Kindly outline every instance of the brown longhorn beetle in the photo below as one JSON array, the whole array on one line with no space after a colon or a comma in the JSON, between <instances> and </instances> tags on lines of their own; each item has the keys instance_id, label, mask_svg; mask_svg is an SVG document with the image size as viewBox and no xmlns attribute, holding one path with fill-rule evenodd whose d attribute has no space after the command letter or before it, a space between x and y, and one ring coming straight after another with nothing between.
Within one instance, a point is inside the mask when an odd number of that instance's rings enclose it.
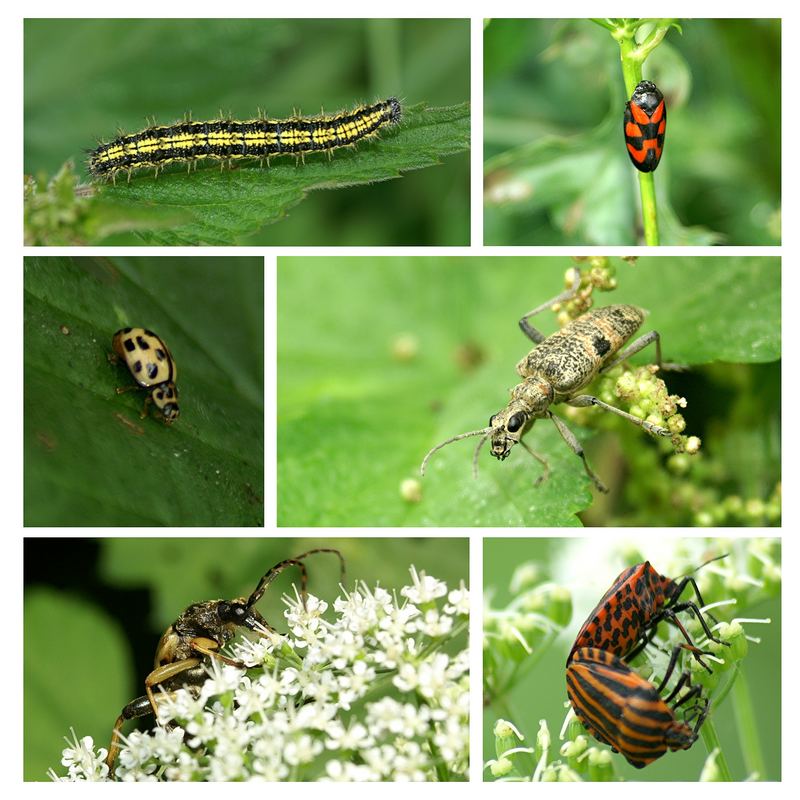
<instances>
[{"instance_id":1,"label":"brown longhorn beetle","mask_svg":"<svg viewBox=\"0 0 800 800\"><path fill-rule=\"evenodd\" d=\"M115 723L106 763L113 775L115 762L120 749L120 730L125 721L154 714L158 720L155 686L169 693L181 688L200 687L208 677L206 668L210 658L243 669L248 666L242 662L228 657L218 652L237 634L237 628L246 628L262 636L278 633L254 607L274 579L287 567L296 566L300 571L300 593L304 606L306 601L307 572L303 560L312 554L323 553L334 553L340 561L342 582L345 575L345 564L343 556L338 550L330 548L316 548L278 563L265 573L250 596L228 600L213 600L192 604L166 629L157 646L153 670L145 679L145 695L137 698L124 707Z\"/></svg>"},{"instance_id":2,"label":"brown longhorn beetle","mask_svg":"<svg viewBox=\"0 0 800 800\"><path fill-rule=\"evenodd\" d=\"M659 368L678 368L674 365L662 364L659 333L652 331L638 338L620 352L623 346L639 328L645 317L644 311L632 305L613 305L588 311L565 326L559 331L547 337L529 323L528 319L558 303L564 302L575 296L582 282L577 269L572 287L527 313L519 321L520 329L537 345L517 364L517 372L524 380L511 390L511 398L506 406L490 418L488 427L454 436L432 448L423 459L420 470L423 476L428 461L434 453L449 444L473 436L481 436L473 456L473 473L477 477L478 455L485 442L491 439L491 454L502 462L515 444L520 444L529 454L543 465L544 471L536 485L548 477L548 462L521 440L537 419L549 418L572 451L581 458L586 472L599 491L608 491L586 461L582 446L563 420L550 411L550 406L561 403L577 407L596 406L621 417L655 435L670 436L670 430L638 418L591 395L578 393L595 379L652 343L656 344L656 361Z\"/></svg>"}]
</instances>

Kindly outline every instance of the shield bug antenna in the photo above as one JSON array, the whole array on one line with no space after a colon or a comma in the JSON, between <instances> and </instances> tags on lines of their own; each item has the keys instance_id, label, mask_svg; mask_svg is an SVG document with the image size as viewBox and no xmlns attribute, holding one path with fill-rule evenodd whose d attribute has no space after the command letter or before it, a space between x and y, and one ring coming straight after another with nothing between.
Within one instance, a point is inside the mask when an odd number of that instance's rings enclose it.
<instances>
[{"instance_id":1,"label":"shield bug antenna","mask_svg":"<svg viewBox=\"0 0 800 800\"><path fill-rule=\"evenodd\" d=\"M156 650L153 669L145 680L145 694L128 703L122 710L115 723L106 761L112 774L120 748L121 728L125 721L154 714L158 720L155 688L170 695L181 688L198 690L208 676L207 665L212 659L242 669L248 666L243 662L224 655L219 651L236 635L238 628L245 628L261 636L278 633L254 607L271 583L288 567L297 567L300 572L300 595L304 608L306 603L308 575L304 560L311 555L322 553L335 554L339 560L342 583L345 576L345 561L340 551L332 548L316 548L277 563L263 575L249 597L230 600L213 600L196 603L188 606L163 633Z\"/></svg>"},{"instance_id":2,"label":"shield bug antenna","mask_svg":"<svg viewBox=\"0 0 800 800\"><path fill-rule=\"evenodd\" d=\"M430 457L445 446L462 439L477 436L481 437L473 456L473 473L477 474L478 454L487 440L491 441L491 454L500 461L505 460L516 443L543 465L544 471L537 484L549 475L547 461L521 441L537 419L549 418L569 448L581 459L585 471L599 491L607 492L606 488L588 464L582 446L563 420L550 411L551 406L562 403L575 407L595 406L621 417L654 435L671 436L668 429L637 417L588 394L580 394L598 375L602 375L654 342L658 367L671 366L662 364L659 332L651 331L624 347L644 321L645 313L639 308L629 305L614 305L592 310L580 316L552 335L546 336L530 324L530 319L551 306L569 300L577 294L581 281L581 274L576 269L572 287L526 313L519 321L520 330L537 345L517 365L517 372L523 380L511 390L511 397L507 405L491 417L488 427L454 436L435 446L424 457L420 469L423 476Z\"/></svg>"}]
</instances>

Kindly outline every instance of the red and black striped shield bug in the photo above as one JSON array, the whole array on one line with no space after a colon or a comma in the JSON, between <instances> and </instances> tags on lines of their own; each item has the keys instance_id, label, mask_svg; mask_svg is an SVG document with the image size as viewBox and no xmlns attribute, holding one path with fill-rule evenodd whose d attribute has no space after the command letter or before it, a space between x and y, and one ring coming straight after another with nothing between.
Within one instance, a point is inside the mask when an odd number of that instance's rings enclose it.
<instances>
[{"instance_id":1,"label":"red and black striped shield bug","mask_svg":"<svg viewBox=\"0 0 800 800\"><path fill-rule=\"evenodd\" d=\"M635 768L643 768L670 750L689 749L697 739L699 730L708 713L709 703L700 686L691 684L688 672L683 673L668 696L662 699L661 694L674 670L677 652L673 657L658 688L633 671L629 665L608 651L589 647L577 649L567 669L567 693L574 712L588 732L601 742L610 746L614 752L620 752ZM682 721L676 715L679 708L684 708Z\"/></svg>"},{"instance_id":2,"label":"red and black striped shield bug","mask_svg":"<svg viewBox=\"0 0 800 800\"><path fill-rule=\"evenodd\" d=\"M627 150L632 163L641 172L652 172L657 168L663 152L666 128L667 111L663 95L653 82L643 80L636 87L630 99L626 104L624 115L624 133Z\"/></svg>"},{"instance_id":3,"label":"red and black striped shield bug","mask_svg":"<svg viewBox=\"0 0 800 800\"><path fill-rule=\"evenodd\" d=\"M112 341L113 353L108 356L110 363L122 362L127 366L137 385L117 388L117 393L143 389L149 389L140 417L144 419L147 415L149 406L152 402L161 414L164 424L171 425L179 417L178 392L175 383L177 376L177 368L169 350L161 338L151 331L143 328L134 328L128 327L115 332Z\"/></svg>"},{"instance_id":4,"label":"red and black striped shield bug","mask_svg":"<svg viewBox=\"0 0 800 800\"><path fill-rule=\"evenodd\" d=\"M208 677L207 667L211 659L243 669L248 666L242 662L225 656L220 651L236 634L240 627L262 636L278 633L254 607L277 576L287 568L293 566L300 570L300 595L304 605L307 597L307 572L304 561L310 554L331 553L339 558L342 582L345 574L345 560L338 550L330 548L316 548L278 563L264 574L249 597L230 600L213 600L193 604L186 608L162 635L155 653L154 668L145 679L146 694L128 703L122 710L114 726L106 763L113 775L115 762L120 749L121 729L125 721L154 714L157 720L157 698L153 688L158 687L168 695L181 688L199 689Z\"/></svg>"},{"instance_id":5,"label":"red and black striped shield bug","mask_svg":"<svg viewBox=\"0 0 800 800\"><path fill-rule=\"evenodd\" d=\"M698 621L709 641L727 645L713 635L699 607L694 601L680 599L687 586L691 586L701 608L704 604L697 583L690 574L675 580L661 574L647 561L627 568L620 573L581 627L567 659L567 666L580 648L591 647L608 651L617 657L630 659L638 655L655 635L659 623L665 621L677 627L687 642L684 646L706 670L711 671L701 658L706 653L696 647L677 615L682 612L691 612ZM722 555L706 562L692 572L697 571L710 562L726 556Z\"/></svg>"},{"instance_id":6,"label":"red and black striped shield bug","mask_svg":"<svg viewBox=\"0 0 800 800\"><path fill-rule=\"evenodd\" d=\"M585 471L599 491L608 491L587 462L581 445L562 419L551 412L550 406L562 403L576 407L595 406L619 416L657 436L670 436L669 430L621 410L592 395L579 393L595 379L655 341L657 366L662 366L659 332L650 331L622 349L644 321L645 312L632 305L613 305L589 311L547 337L529 323L530 318L556 304L570 300L577 292L582 280L577 270L572 287L527 313L519 321L520 328L537 346L519 362L516 369L523 381L511 390L511 398L507 406L491 416L488 427L454 436L435 446L424 457L420 469L422 475L431 456L446 445L470 437L481 437L473 456L473 473L477 475L478 454L487 440L491 440L491 454L501 462L507 457L514 445L519 444L534 458L543 465L544 471L537 484L550 474L547 461L531 449L522 439L537 419L550 418L564 441L582 461Z\"/></svg>"}]
</instances>

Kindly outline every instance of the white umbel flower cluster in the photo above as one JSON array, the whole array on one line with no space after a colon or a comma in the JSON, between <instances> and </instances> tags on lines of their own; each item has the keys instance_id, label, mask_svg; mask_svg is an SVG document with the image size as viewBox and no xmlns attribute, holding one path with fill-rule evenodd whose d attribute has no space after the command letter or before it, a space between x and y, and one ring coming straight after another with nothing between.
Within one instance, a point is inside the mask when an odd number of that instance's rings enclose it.
<instances>
[{"instance_id":1,"label":"white umbel flower cluster","mask_svg":"<svg viewBox=\"0 0 800 800\"><path fill-rule=\"evenodd\" d=\"M289 634L235 642L232 656L252 666L245 671L211 661L208 679L199 691L186 689L159 697L159 723L152 731L128 733L116 764L115 778L127 781L184 780L231 781L249 780L410 781L466 779L468 770L469 668L465 634L469 616L469 596L463 582L455 589L411 567L412 585L401 588L399 595L361 583L334 601L335 619L325 619L326 602L309 595L305 607L298 596L285 598ZM66 778L49 773L53 780L107 780L103 749L96 754L89 736L63 751L62 764L69 768Z\"/></svg>"}]
</instances>

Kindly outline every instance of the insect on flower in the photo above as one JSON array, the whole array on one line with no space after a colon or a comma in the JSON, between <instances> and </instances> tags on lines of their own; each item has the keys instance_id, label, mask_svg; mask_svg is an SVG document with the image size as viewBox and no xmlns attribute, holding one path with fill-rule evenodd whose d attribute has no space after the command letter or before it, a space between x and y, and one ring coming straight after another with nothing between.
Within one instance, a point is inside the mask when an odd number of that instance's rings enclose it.
<instances>
[{"instance_id":1,"label":"insect on flower","mask_svg":"<svg viewBox=\"0 0 800 800\"><path fill-rule=\"evenodd\" d=\"M339 559L342 581L345 573L345 563L340 551L330 548L316 548L278 563L266 572L248 598L241 597L231 600L212 600L189 605L164 632L157 646L153 669L145 680L145 695L134 699L123 708L114 726L106 763L113 775L115 762L120 749L120 732L125 721L153 714L157 716L157 698L154 689L158 687L168 693L184 688L196 688L202 685L208 676L206 668L211 659L243 669L248 665L222 654L221 648L235 637L238 629L243 628L254 632L261 636L278 633L255 608L268 587L286 567L294 566L300 570L300 594L304 607L306 602L307 572L304 561L308 556L319 553L332 553Z\"/></svg>"},{"instance_id":2,"label":"insect on flower","mask_svg":"<svg viewBox=\"0 0 800 800\"><path fill-rule=\"evenodd\" d=\"M500 461L505 460L514 446L519 443L529 454L543 465L544 471L537 484L549 475L549 464L522 440L537 419L550 418L565 442L582 461L586 472L599 491L608 491L587 463L582 446L563 420L549 409L562 402L574 407L595 406L621 417L654 435L670 437L670 431L666 428L635 416L611 405L592 395L579 393L593 381L655 341L658 368L673 366L662 364L660 338L656 330L644 334L622 349L644 321L645 311L630 305L613 305L589 311L547 337L531 325L529 319L557 303L568 301L577 294L582 279L577 271L571 288L525 314L519 321L520 329L537 345L517 365L516 369L523 381L511 390L511 399L505 407L491 417L487 427L454 436L435 446L424 457L420 469L423 476L430 457L446 445L470 437L480 436L473 458L473 473L477 476L478 455L485 442L491 440L491 454Z\"/></svg>"},{"instance_id":3,"label":"insect on flower","mask_svg":"<svg viewBox=\"0 0 800 800\"><path fill-rule=\"evenodd\" d=\"M661 693L672 675L677 657L677 650L673 655L661 684L657 687L637 674L623 661L607 651L594 648L578 648L567 669L567 692L576 716L594 737L621 754L636 768L642 768L671 750L689 749L697 739L699 730L708 713L710 700L703 696L700 685L690 683L688 671L683 673L667 697L662 698ZM682 721L675 715L679 708L685 708Z\"/></svg>"},{"instance_id":4,"label":"insect on flower","mask_svg":"<svg viewBox=\"0 0 800 800\"><path fill-rule=\"evenodd\" d=\"M579 648L592 647L607 651L618 657L630 659L639 654L654 636L661 621L666 621L678 628L687 642L686 647L703 667L710 671L701 656L708 654L696 647L677 615L685 611L691 612L699 623L710 642L728 645L713 635L700 609L694 601L680 599L687 586L691 586L701 608L704 604L698 586L692 574L713 561L727 557L723 555L709 560L688 574L675 580L658 573L648 561L627 568L620 573L581 627L567 659L568 666Z\"/></svg>"}]
</instances>

